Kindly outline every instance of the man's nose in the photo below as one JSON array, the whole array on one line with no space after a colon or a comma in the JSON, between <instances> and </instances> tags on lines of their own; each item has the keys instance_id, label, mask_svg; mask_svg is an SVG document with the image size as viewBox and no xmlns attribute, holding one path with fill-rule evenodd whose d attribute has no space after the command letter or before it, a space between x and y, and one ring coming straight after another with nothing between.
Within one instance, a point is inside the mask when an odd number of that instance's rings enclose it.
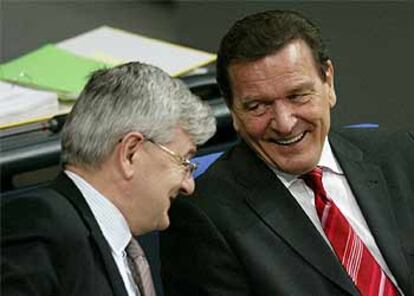
<instances>
[{"instance_id":1,"label":"man's nose","mask_svg":"<svg viewBox=\"0 0 414 296\"><path fill-rule=\"evenodd\" d=\"M275 101L272 106L273 116L271 123L271 127L280 134L290 134L292 131L298 119L296 118L291 105L282 100L280 101Z\"/></svg>"},{"instance_id":2,"label":"man's nose","mask_svg":"<svg viewBox=\"0 0 414 296\"><path fill-rule=\"evenodd\" d=\"M184 178L181 184L181 186L180 193L184 195L189 195L193 193L195 188L195 184L194 179L192 175L189 175Z\"/></svg>"}]
</instances>

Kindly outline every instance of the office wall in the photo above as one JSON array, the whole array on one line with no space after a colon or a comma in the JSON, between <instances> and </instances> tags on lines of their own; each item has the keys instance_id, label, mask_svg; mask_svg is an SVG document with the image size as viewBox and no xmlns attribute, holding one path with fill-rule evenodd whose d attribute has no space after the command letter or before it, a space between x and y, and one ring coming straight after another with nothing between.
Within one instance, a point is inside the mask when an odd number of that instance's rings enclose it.
<instances>
[{"instance_id":1,"label":"office wall","mask_svg":"<svg viewBox=\"0 0 414 296\"><path fill-rule=\"evenodd\" d=\"M67 1L46 1L2 0L0 16L1 34L1 47L0 56L2 63L38 47L47 42L56 42L104 24L162 39L210 51L215 51L221 37L235 20L247 14L265 9L282 8L295 9L304 13L320 26L327 40L335 67L335 82L338 99L338 103L333 113L333 125L338 126L355 123L368 122L378 123L384 127L395 129L414 126L414 97L412 87L414 83L414 2L343 2L339 1L321 2L305 1L301 2L259 1L118 1L99 0Z\"/></svg>"}]
</instances>

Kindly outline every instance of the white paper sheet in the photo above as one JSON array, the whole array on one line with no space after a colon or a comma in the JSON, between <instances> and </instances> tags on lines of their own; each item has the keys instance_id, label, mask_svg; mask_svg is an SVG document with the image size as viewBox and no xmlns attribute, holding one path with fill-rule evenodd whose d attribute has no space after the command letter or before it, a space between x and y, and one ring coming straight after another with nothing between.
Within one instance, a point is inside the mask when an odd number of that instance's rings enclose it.
<instances>
[{"instance_id":1,"label":"white paper sheet","mask_svg":"<svg viewBox=\"0 0 414 296\"><path fill-rule=\"evenodd\" d=\"M59 111L58 95L52 92L36 90L20 86L6 82L0 80L0 128L10 125L13 125L28 121L35 121L35 120L52 116Z\"/></svg>"},{"instance_id":2,"label":"white paper sheet","mask_svg":"<svg viewBox=\"0 0 414 296\"><path fill-rule=\"evenodd\" d=\"M107 26L103 26L96 29L58 43L57 46L70 52L98 60L106 63L117 64L132 61L140 61L157 66L173 76L177 76L186 72L205 65L215 60L216 56L210 53L154 39L113 28Z\"/></svg>"}]
</instances>

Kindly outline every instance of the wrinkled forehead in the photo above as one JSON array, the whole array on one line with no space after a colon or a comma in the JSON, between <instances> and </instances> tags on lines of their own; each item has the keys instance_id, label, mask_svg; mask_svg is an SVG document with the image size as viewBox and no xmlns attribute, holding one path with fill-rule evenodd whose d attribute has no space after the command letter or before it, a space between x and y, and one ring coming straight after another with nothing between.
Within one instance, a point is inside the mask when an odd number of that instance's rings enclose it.
<instances>
[{"instance_id":1,"label":"wrinkled forehead","mask_svg":"<svg viewBox=\"0 0 414 296\"><path fill-rule=\"evenodd\" d=\"M306 84L309 84L309 80L319 76L319 70L316 66L313 56L310 49L305 42L299 40L290 43L278 51L274 53L253 61L234 62L229 68L229 79L232 90L233 100L247 95L246 93L265 91L270 89L273 91L278 90L282 91L286 88L299 88Z\"/></svg>"}]
</instances>

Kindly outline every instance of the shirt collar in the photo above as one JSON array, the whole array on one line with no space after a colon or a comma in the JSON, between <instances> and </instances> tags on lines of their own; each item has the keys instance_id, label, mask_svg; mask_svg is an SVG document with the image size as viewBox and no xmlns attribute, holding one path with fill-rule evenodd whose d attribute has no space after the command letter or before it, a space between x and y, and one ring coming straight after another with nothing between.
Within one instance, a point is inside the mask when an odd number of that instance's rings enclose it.
<instances>
[{"instance_id":1,"label":"shirt collar","mask_svg":"<svg viewBox=\"0 0 414 296\"><path fill-rule=\"evenodd\" d=\"M317 165L321 167L325 170L331 171L331 172L339 175L343 175L343 172L336 159L334 155L327 137L326 137L323 148L322 152L321 157ZM297 180L299 176L290 174L283 172L278 169L274 167L270 167L272 170L278 177L284 185L288 188Z\"/></svg>"},{"instance_id":2,"label":"shirt collar","mask_svg":"<svg viewBox=\"0 0 414 296\"><path fill-rule=\"evenodd\" d=\"M77 174L66 169L65 172L68 176L75 184L81 192L90 208L104 236L114 253L120 254L124 251L132 236L126 220L119 210L109 199L104 196L83 178Z\"/></svg>"},{"instance_id":3,"label":"shirt collar","mask_svg":"<svg viewBox=\"0 0 414 296\"><path fill-rule=\"evenodd\" d=\"M332 172L333 173L340 175L344 174L342 169L336 159L331 148L328 138L326 138L325 141L321 157L318 163L318 166L322 167L322 168Z\"/></svg>"}]
</instances>

